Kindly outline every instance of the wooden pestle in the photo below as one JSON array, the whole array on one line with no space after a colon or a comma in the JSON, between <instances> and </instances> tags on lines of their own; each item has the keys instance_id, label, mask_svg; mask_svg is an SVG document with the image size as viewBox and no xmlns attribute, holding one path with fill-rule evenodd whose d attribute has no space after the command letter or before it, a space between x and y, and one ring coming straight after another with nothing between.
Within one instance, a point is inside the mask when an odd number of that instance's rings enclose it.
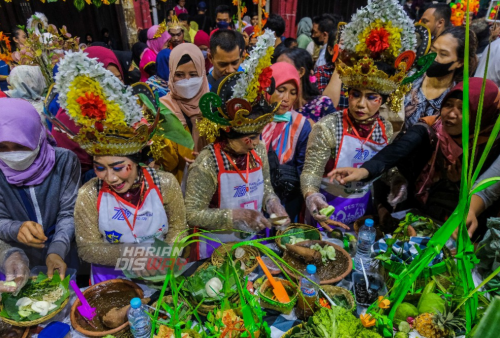
<instances>
[{"instance_id":1,"label":"wooden pestle","mask_svg":"<svg viewBox=\"0 0 500 338\"><path fill-rule=\"evenodd\" d=\"M129 305L119 308L115 307L110 310L102 317L102 321L104 325L112 329L118 327L123 324L127 321L127 314L130 307L130 303ZM142 304L148 304L151 298L141 299Z\"/></svg>"}]
</instances>

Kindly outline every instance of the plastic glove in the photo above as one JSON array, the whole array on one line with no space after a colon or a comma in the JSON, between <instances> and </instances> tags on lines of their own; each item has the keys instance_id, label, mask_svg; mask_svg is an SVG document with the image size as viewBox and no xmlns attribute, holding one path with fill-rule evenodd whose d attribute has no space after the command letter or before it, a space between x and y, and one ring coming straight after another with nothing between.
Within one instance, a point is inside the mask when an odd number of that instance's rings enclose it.
<instances>
[{"instance_id":1,"label":"plastic glove","mask_svg":"<svg viewBox=\"0 0 500 338\"><path fill-rule=\"evenodd\" d=\"M277 217L285 217L283 216L289 217L281 224L274 224L279 226L280 227L285 227L289 225L291 221L290 220L289 216L286 211L286 210L278 198L273 198L269 200L268 200L266 204L266 210L270 215L273 214Z\"/></svg>"},{"instance_id":2,"label":"plastic glove","mask_svg":"<svg viewBox=\"0 0 500 338\"><path fill-rule=\"evenodd\" d=\"M232 209L233 225L234 229L240 230L244 232L256 233L266 228L271 228L272 226L270 222L265 218L263 214L257 211L249 209Z\"/></svg>"},{"instance_id":3,"label":"plastic glove","mask_svg":"<svg viewBox=\"0 0 500 338\"><path fill-rule=\"evenodd\" d=\"M0 282L0 292L12 292L14 296L17 296L22 287L26 284L30 275L29 263L29 259L23 251L19 249L8 249L13 251L12 253L8 253L4 256L7 257L4 261L2 265L2 270L6 277L6 282L12 281L16 281L16 286L9 287L3 285L3 282Z\"/></svg>"},{"instance_id":4,"label":"plastic glove","mask_svg":"<svg viewBox=\"0 0 500 338\"><path fill-rule=\"evenodd\" d=\"M395 174L391 179L390 184L390 189L391 191L388 197L388 203L395 209L396 205L406 200L408 192L408 183L403 176L399 174Z\"/></svg>"},{"instance_id":5,"label":"plastic glove","mask_svg":"<svg viewBox=\"0 0 500 338\"><path fill-rule=\"evenodd\" d=\"M329 206L324 195L320 193L313 193L306 198L305 202L308 209L311 214L317 221L322 222L326 221L328 218L325 216L319 213L320 210Z\"/></svg>"}]
</instances>

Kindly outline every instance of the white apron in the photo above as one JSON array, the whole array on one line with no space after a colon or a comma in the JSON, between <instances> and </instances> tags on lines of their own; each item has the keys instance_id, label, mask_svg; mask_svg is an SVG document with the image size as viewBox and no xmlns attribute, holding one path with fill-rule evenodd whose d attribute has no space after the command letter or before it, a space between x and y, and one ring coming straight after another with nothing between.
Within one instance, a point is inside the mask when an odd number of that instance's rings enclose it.
<instances>
[{"instance_id":1,"label":"white apron","mask_svg":"<svg viewBox=\"0 0 500 338\"><path fill-rule=\"evenodd\" d=\"M214 147L219 171L218 176L218 199L219 203L218 208L223 209L249 209L261 212L264 195L264 180L262 170L262 162L259 156L252 149L251 153L259 164L258 167L248 171L248 179L247 184L241 175L246 176L247 172L230 171L225 169L222 154L222 150L219 144L215 144ZM231 242L236 242L248 240L255 236L255 234L248 234L240 232L226 231L221 232L203 233L205 236L219 240L224 243ZM198 243L198 259L202 259L210 257L216 247L220 247L219 243L202 238L200 239L208 243Z\"/></svg>"},{"instance_id":2,"label":"white apron","mask_svg":"<svg viewBox=\"0 0 500 338\"><path fill-rule=\"evenodd\" d=\"M148 184L148 189L144 195L143 203L138 207L131 204L121 198L104 182L99 194L97 205L99 217L99 230L103 236L104 242L109 244L132 243L153 243L155 238L163 241L166 233L168 232L168 219L165 211L163 207L163 200L159 189L155 184L151 176L147 170L143 168L143 175ZM115 267L108 267L92 264L92 278L93 284L123 275L120 270L114 271Z\"/></svg>"},{"instance_id":3,"label":"white apron","mask_svg":"<svg viewBox=\"0 0 500 338\"><path fill-rule=\"evenodd\" d=\"M331 219L347 224L351 224L359 218L363 216L367 210L371 200L370 183L358 182L352 182L345 185L330 183L328 177L323 177L320 191L324 194L327 200L328 204L335 207L335 211ZM380 118L376 119L378 124L382 130L384 141L380 144L370 139L376 125L373 128L367 138L360 137L348 116L346 108L343 113L343 132L342 137L335 161L335 168L350 167L358 168L365 162L369 160L387 145L387 137L385 131L385 126ZM349 134L348 131L350 125L355 135Z\"/></svg>"}]
</instances>

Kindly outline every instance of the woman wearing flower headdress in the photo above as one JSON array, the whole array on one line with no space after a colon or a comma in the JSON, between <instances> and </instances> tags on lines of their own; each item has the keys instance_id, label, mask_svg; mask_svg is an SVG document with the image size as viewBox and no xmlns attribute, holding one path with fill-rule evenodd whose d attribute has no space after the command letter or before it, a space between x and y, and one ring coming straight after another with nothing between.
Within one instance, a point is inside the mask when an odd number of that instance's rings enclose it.
<instances>
[{"instance_id":1,"label":"woman wearing flower headdress","mask_svg":"<svg viewBox=\"0 0 500 338\"><path fill-rule=\"evenodd\" d=\"M376 178L397 165L398 171L391 176L391 192L388 197L388 202L393 206L406 200L409 207L416 206L420 210L434 219L444 222L457 207L460 188L463 151L462 138L462 115L464 83L460 82L445 96L439 114L422 118L402 136L360 167L354 168L338 168L331 173L332 178L341 182L350 182ZM500 90L492 80L485 80L484 94L482 92L483 79L474 77L469 79L469 118L470 124L469 133L472 140L482 93L484 97L477 145L469 144L469 152L475 151L474 168L476 168L499 115ZM489 207L482 220L495 216L498 212L498 205L489 200L492 190L485 190L473 196L467 224L471 236L477 228L477 220L475 216ZM486 179L485 171L491 173L491 167L500 154L500 140L496 139L492 144L480 173Z\"/></svg>"},{"instance_id":2,"label":"woman wearing flower headdress","mask_svg":"<svg viewBox=\"0 0 500 338\"><path fill-rule=\"evenodd\" d=\"M159 25L155 25L149 28L147 32L147 44L148 48L144 50L139 64L139 68L141 72L141 82L146 82L148 78L156 74L156 59L159 52L164 49L168 48L168 44L171 38L169 33L165 22L164 22Z\"/></svg>"},{"instance_id":3,"label":"woman wearing flower headdress","mask_svg":"<svg viewBox=\"0 0 500 338\"><path fill-rule=\"evenodd\" d=\"M301 178L301 186L308 210L318 222L327 222L329 218L319 212L330 205L336 208L332 216L333 224L344 227L364 215L370 206L370 184L358 184L336 185L331 183L326 176L333 168L346 166L351 167L360 166L387 145L392 135L392 125L379 116L380 106L390 98L396 100L393 94L400 86L415 57L414 49L416 42L413 23L404 13L402 7L394 0L386 1L374 0L365 7L358 10L354 20L347 25L343 33L344 44L336 66L343 84L349 89L349 107L344 110L328 115L315 124L310 135L303 172ZM404 52L403 56L396 60Z\"/></svg>"},{"instance_id":4,"label":"woman wearing flower headdress","mask_svg":"<svg viewBox=\"0 0 500 338\"><path fill-rule=\"evenodd\" d=\"M126 87L107 70L81 52L67 54L60 64L56 80L55 90L59 93L59 101L69 116L80 128L77 134L72 133L56 119L51 119L55 127L68 133L89 155L93 156L93 166L97 177L89 181L79 190L75 212L75 229L79 255L83 260L92 264L92 277L93 283L115 278L122 273L114 269L120 255L120 243L152 243L157 239L172 245L180 233L186 229L184 205L179 184L172 174L140 166L142 149L150 144L150 139L158 123L158 113L140 106L130 87ZM144 269L135 273L145 277L156 272ZM153 123L149 122L142 116L157 116L157 120ZM144 107L148 107L147 102L143 101Z\"/></svg>"},{"instance_id":5,"label":"woman wearing flower headdress","mask_svg":"<svg viewBox=\"0 0 500 338\"><path fill-rule=\"evenodd\" d=\"M84 184L88 179L95 177L93 170L92 157L75 142L64 134L56 129L52 129L52 134L59 147L70 150L76 154L81 164L81 171ZM98 46L86 48L85 53L90 58L94 58L108 70L122 83L124 79L124 73L119 61L115 54L110 50L104 47ZM67 112L59 107L56 110L56 118L74 133L79 133L79 128L67 114Z\"/></svg>"},{"instance_id":6,"label":"woman wearing flower headdress","mask_svg":"<svg viewBox=\"0 0 500 338\"><path fill-rule=\"evenodd\" d=\"M223 79L218 88L217 93L206 93L199 102L204 118L198 126L200 132L207 136L216 136L215 142L204 148L191 166L187 182L186 205L188 224L192 227L202 227L208 231L203 234L215 240L198 243L195 259L208 258L220 242L232 242L250 239L263 229L271 228L271 224L262 213L263 210L278 217L283 217L283 225L289 222L288 216L278 197L274 193L270 180L269 168L265 145L259 140L263 129L273 118L274 112L279 108L279 103L269 105L265 100L266 93L271 95L274 90L271 79L272 72L269 67L275 39L273 33L267 30L259 39L257 45L243 65L247 72L233 74Z\"/></svg>"}]
</instances>

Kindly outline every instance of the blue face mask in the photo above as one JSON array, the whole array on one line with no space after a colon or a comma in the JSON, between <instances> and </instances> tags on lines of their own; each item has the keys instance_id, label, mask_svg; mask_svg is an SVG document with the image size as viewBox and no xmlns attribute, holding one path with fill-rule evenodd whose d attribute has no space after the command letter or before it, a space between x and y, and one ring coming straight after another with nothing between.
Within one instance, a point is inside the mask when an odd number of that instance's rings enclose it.
<instances>
[{"instance_id":1,"label":"blue face mask","mask_svg":"<svg viewBox=\"0 0 500 338\"><path fill-rule=\"evenodd\" d=\"M206 58L207 60L208 55L208 51L203 50L201 51L205 60Z\"/></svg>"},{"instance_id":2,"label":"blue face mask","mask_svg":"<svg viewBox=\"0 0 500 338\"><path fill-rule=\"evenodd\" d=\"M284 114L280 115L276 114L275 113L273 121L276 122L290 122L292 115L290 111L289 111Z\"/></svg>"}]
</instances>

